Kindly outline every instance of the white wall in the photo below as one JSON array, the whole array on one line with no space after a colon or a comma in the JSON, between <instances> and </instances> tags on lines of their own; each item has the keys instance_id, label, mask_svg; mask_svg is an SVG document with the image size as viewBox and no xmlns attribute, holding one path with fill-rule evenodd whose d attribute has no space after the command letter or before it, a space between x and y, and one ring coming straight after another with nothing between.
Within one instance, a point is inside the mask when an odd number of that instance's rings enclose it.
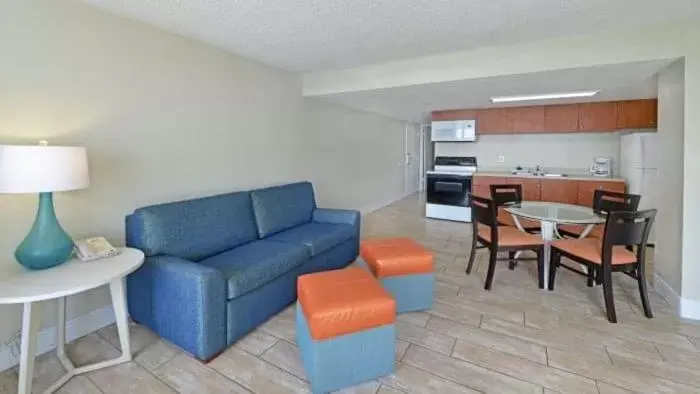
<instances>
[{"instance_id":1,"label":"white wall","mask_svg":"<svg viewBox=\"0 0 700 394\"><path fill-rule=\"evenodd\" d=\"M659 142L659 157L664 159L659 161L659 181L658 188L663 191L658 210L656 221L656 244L654 264L654 273L678 295L682 294L681 282L682 278L682 262L681 255L683 239L682 235L683 223L683 180L684 176L683 161L683 152L685 97L684 93L685 77L685 67L684 60L680 59L661 71L658 78L659 120L658 128Z\"/></svg>"},{"instance_id":2,"label":"white wall","mask_svg":"<svg viewBox=\"0 0 700 394\"><path fill-rule=\"evenodd\" d=\"M533 134L511 135L486 135L478 136L476 142L468 143L435 143L435 154L439 156L452 156L457 155L476 156L480 168L502 168L513 169L518 165L525 167L533 167L540 164L546 168L568 169L582 171L588 170L594 157L612 157L615 168L615 174L619 174L620 140L620 133L573 133L571 134ZM498 160L501 155L506 159L502 164Z\"/></svg>"},{"instance_id":3,"label":"white wall","mask_svg":"<svg viewBox=\"0 0 700 394\"><path fill-rule=\"evenodd\" d=\"M366 212L382 207L404 196L404 122L314 99L307 99L304 103L304 119L302 125L302 134L310 164L314 167L310 172L315 186L319 206L353 208Z\"/></svg>"},{"instance_id":4,"label":"white wall","mask_svg":"<svg viewBox=\"0 0 700 394\"><path fill-rule=\"evenodd\" d=\"M55 201L60 222L74 238L103 235L116 244L123 244L124 216L138 206L304 179L317 181L317 193L323 206L371 208L401 196L404 176L397 164L403 156L403 123L380 116L320 103L304 102L301 96L301 76L281 71L162 30L67 0L0 1L0 144L17 143L34 144L40 139L48 139L52 144L85 146L88 151L92 185L86 190L57 194ZM13 251L28 231L36 211L36 195L0 195L0 270L15 267ZM111 304L104 288L68 299L68 319ZM18 329L21 318L20 307L1 306L0 344ZM43 328L55 325L55 303L46 304Z\"/></svg>"}]
</instances>

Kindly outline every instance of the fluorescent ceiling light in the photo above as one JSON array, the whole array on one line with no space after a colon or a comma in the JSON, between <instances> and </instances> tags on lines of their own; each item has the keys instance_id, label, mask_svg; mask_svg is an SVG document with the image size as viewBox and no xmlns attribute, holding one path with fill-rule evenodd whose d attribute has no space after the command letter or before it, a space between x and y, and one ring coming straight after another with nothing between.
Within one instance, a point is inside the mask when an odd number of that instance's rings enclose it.
<instances>
[{"instance_id":1,"label":"fluorescent ceiling light","mask_svg":"<svg viewBox=\"0 0 700 394\"><path fill-rule=\"evenodd\" d=\"M557 93L512 96L492 97L491 100L494 103L510 102L523 101L538 100L555 99L572 98L591 97L600 92L598 91L583 91L579 92Z\"/></svg>"}]
</instances>

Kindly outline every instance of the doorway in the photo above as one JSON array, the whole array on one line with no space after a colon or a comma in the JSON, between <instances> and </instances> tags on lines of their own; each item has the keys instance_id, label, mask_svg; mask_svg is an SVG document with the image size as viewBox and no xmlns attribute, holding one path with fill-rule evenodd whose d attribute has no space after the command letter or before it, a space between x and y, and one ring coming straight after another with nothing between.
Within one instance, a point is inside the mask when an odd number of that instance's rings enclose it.
<instances>
[{"instance_id":1,"label":"doorway","mask_svg":"<svg viewBox=\"0 0 700 394\"><path fill-rule=\"evenodd\" d=\"M405 183L404 194L407 196L417 192L420 188L421 180L421 127L417 124L406 123L405 126L404 140L405 144Z\"/></svg>"}]
</instances>

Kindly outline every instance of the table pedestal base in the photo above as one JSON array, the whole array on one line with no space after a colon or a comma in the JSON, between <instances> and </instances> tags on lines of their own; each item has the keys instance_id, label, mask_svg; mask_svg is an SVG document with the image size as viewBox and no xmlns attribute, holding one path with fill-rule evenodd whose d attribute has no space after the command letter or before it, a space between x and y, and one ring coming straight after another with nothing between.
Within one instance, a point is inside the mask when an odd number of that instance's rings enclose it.
<instances>
[{"instance_id":1,"label":"table pedestal base","mask_svg":"<svg viewBox=\"0 0 700 394\"><path fill-rule=\"evenodd\" d=\"M67 373L45 390L45 394L53 393L69 381L72 377L104 368L131 361L132 357L129 334L125 290L125 278L118 278L109 284L116 320L122 353L118 358L80 367L74 365L65 352L66 297L58 297L57 356ZM18 394L30 394L32 390L32 383L34 367L34 356L36 352L36 339L38 332L40 317L37 303L25 303L23 320L19 386Z\"/></svg>"}]
</instances>

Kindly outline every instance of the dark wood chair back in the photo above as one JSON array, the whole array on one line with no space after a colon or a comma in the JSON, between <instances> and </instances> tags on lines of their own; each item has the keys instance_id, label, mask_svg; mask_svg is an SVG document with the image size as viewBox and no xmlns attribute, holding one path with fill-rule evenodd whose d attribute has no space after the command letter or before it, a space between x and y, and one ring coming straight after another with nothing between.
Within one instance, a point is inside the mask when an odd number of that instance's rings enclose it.
<instances>
[{"instance_id":1,"label":"dark wood chair back","mask_svg":"<svg viewBox=\"0 0 700 394\"><path fill-rule=\"evenodd\" d=\"M607 213L615 211L637 211L641 196L634 194L621 193L603 190L595 190L593 201L593 208L596 213Z\"/></svg>"},{"instance_id":2,"label":"dark wood chair back","mask_svg":"<svg viewBox=\"0 0 700 394\"><path fill-rule=\"evenodd\" d=\"M608 213L603 239L602 250L604 263L611 261L612 249L615 246L637 246L637 261L642 262L644 261L647 242L657 212L656 208L642 211L614 211Z\"/></svg>"},{"instance_id":3,"label":"dark wood chair back","mask_svg":"<svg viewBox=\"0 0 700 394\"><path fill-rule=\"evenodd\" d=\"M522 201L522 185L514 184L494 184L490 186L490 190L491 198L497 207L499 207L509 203L518 203Z\"/></svg>"},{"instance_id":4,"label":"dark wood chair back","mask_svg":"<svg viewBox=\"0 0 700 394\"><path fill-rule=\"evenodd\" d=\"M478 223L491 227L497 226L496 213L496 205L493 200L473 195L470 195L471 208L472 214L472 221L475 225Z\"/></svg>"}]
</instances>

